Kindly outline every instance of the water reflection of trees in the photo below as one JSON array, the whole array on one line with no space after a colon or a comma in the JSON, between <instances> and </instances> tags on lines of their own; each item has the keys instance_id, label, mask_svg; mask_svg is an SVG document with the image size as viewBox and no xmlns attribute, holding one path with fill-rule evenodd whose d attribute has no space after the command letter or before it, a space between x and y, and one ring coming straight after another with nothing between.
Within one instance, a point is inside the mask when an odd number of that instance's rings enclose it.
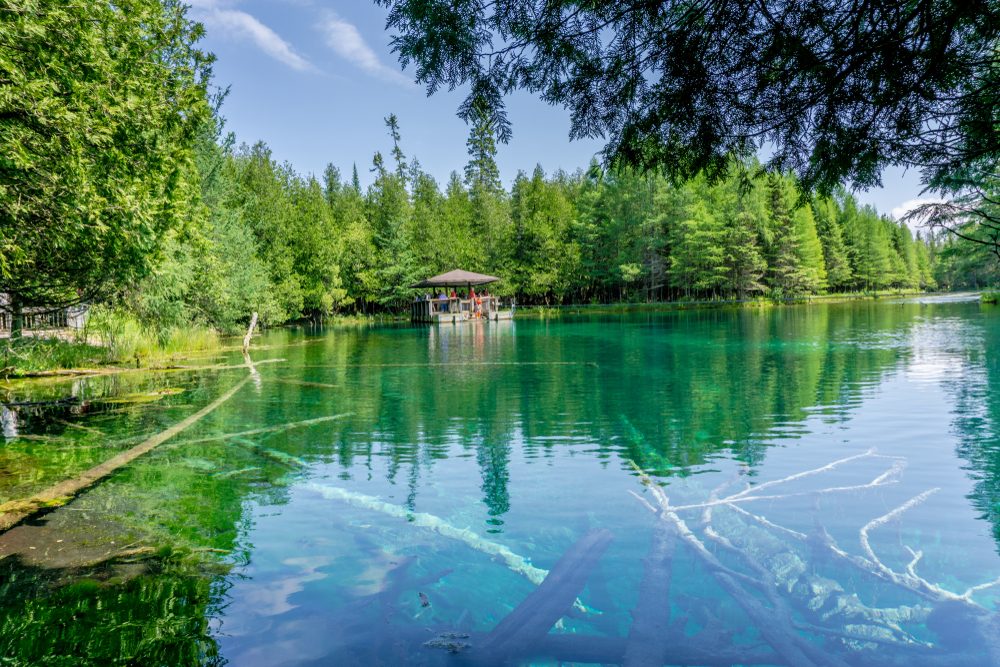
<instances>
[{"instance_id":1,"label":"water reflection of trees","mask_svg":"<svg viewBox=\"0 0 1000 667\"><path fill-rule=\"evenodd\" d=\"M895 368L907 352L906 331L927 306L862 303L819 307L677 312L632 316L578 317L571 327L562 322L521 321L501 326L475 324L374 334L368 331L339 333L316 346L299 348L291 364L303 363L305 378L339 387L323 392L332 409L352 411L353 416L336 426L335 446L328 449L348 474L359 465L370 470L375 460L384 459L388 479L408 486L412 506L420 468L448 455L452 447L473 453L481 474L483 499L491 522L498 523L511 504L507 489L512 449L531 457L550 455L561 441L588 442L603 456L618 454L662 474L681 474L726 449L752 467L761 461L770 442L804 433L803 420L817 413L827 420L844 420L866 390ZM315 386L284 386L280 398L287 417L318 397Z\"/></svg>"},{"instance_id":2,"label":"water reflection of trees","mask_svg":"<svg viewBox=\"0 0 1000 667\"><path fill-rule=\"evenodd\" d=\"M307 462L339 463L341 476L382 476L406 489L406 505L417 508L423 473L441 459L460 452L476 462L489 530L499 530L510 505L511 456L549 457L565 442L584 442L601 457L621 456L662 474L679 474L727 449L753 467L762 460L769 442L803 431L802 421L818 412L831 421L844 419L866 389L896 367L908 348L901 343L920 306L859 305L753 311L698 311L631 317L580 317L573 326L535 321L424 329L350 330L307 342L279 350L289 363L264 367L261 393L251 389L185 438L344 413L351 416L308 430L162 448L48 517L49 536L68 531L100 540L165 547L128 563L113 557L99 563L30 561L27 547L0 562L0 656L29 665L44 656L93 655L93 664L135 661L163 664L191 664L191 654L211 658L215 651L206 619L223 600L220 562L239 563L249 559L244 532L248 499L283 503L288 483ZM111 412L99 428L105 433L152 433L218 394L232 373L162 381L187 391L163 400L164 410ZM994 519L1000 494L996 443L968 424L962 452L981 473L980 507ZM89 450L67 446L57 468L63 473L90 465ZM123 629L154 626L160 631L141 640ZM68 438L67 427L54 422L40 432ZM990 419L1000 418L1000 404L987 396ZM996 361L987 359L990 377L1000 374Z\"/></svg>"},{"instance_id":3,"label":"water reflection of trees","mask_svg":"<svg viewBox=\"0 0 1000 667\"><path fill-rule=\"evenodd\" d=\"M292 464L277 457L262 456L256 448L226 441L187 442L180 438L141 458L83 494L68 505L0 535L0 657L11 664L109 665L114 664L222 664L209 623L223 601L229 567L249 560L244 514L249 499L281 503ZM183 385L185 392L148 405L121 403L83 415L62 414L34 415L27 434L48 438L44 454L14 439L0 458L8 470L31 471L47 480L69 477L121 448L114 443L145 438L215 397L233 381L232 373L183 378L162 376L116 383L128 393ZM36 487L20 479L12 486L10 475L0 478L5 494L19 495ZM102 385L88 388L89 395L114 399L115 393ZM225 429L225 423L205 424L202 432Z\"/></svg>"},{"instance_id":4,"label":"water reflection of trees","mask_svg":"<svg viewBox=\"0 0 1000 667\"><path fill-rule=\"evenodd\" d=\"M231 474L250 462L221 449L224 443L193 445L180 457L176 451L157 451L39 521L19 526L0 536L0 656L14 664L63 664L86 665L135 664L221 664L208 622L221 599L230 563L247 560L240 542L245 504L262 484L279 488L287 467L254 461L259 467L250 475ZM227 462L209 471L208 461Z\"/></svg>"},{"instance_id":5,"label":"water reflection of trees","mask_svg":"<svg viewBox=\"0 0 1000 667\"><path fill-rule=\"evenodd\" d=\"M979 322L981 339L963 351L964 359L955 359L954 367L961 372L948 386L955 399L954 426L959 439L955 452L968 463L968 473L974 482L974 490L970 498L973 505L992 526L994 538L1000 546L1000 358L995 352L1000 349L1000 310L993 307L983 307Z\"/></svg>"}]
</instances>

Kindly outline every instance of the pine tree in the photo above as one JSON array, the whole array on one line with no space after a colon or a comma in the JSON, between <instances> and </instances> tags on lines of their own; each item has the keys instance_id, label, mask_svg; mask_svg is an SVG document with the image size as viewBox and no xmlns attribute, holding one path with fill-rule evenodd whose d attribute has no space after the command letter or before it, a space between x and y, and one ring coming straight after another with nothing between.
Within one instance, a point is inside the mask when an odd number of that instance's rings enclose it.
<instances>
[{"instance_id":1,"label":"pine tree","mask_svg":"<svg viewBox=\"0 0 1000 667\"><path fill-rule=\"evenodd\" d=\"M497 151L496 146L495 132L492 121L487 109L482 103L475 107L472 117L472 123L467 143L467 148L470 159L465 169L465 179L467 187L472 191L495 194L502 190L498 168L495 161Z\"/></svg>"},{"instance_id":2,"label":"pine tree","mask_svg":"<svg viewBox=\"0 0 1000 667\"><path fill-rule=\"evenodd\" d=\"M472 267L478 259L479 254L472 227L473 209L469 194L459 174L452 171L445 192L442 215L442 226L444 234L444 240L441 247L443 266L448 269L460 267Z\"/></svg>"},{"instance_id":3,"label":"pine tree","mask_svg":"<svg viewBox=\"0 0 1000 667\"><path fill-rule=\"evenodd\" d=\"M912 234L905 224L888 221L886 223L892 225L893 243L896 253L899 258L899 265L897 282L898 286L911 289L920 287L921 281L921 273L918 265L917 254Z\"/></svg>"},{"instance_id":4,"label":"pine tree","mask_svg":"<svg viewBox=\"0 0 1000 667\"><path fill-rule=\"evenodd\" d=\"M869 291L888 287L891 283L892 267L890 253L892 251L891 240L877 213L871 207L865 207L859 210L853 197L847 194L843 199L842 210L844 237L849 253L856 287Z\"/></svg>"},{"instance_id":5,"label":"pine tree","mask_svg":"<svg viewBox=\"0 0 1000 667\"><path fill-rule=\"evenodd\" d=\"M685 206L680 218L671 229L672 235L670 263L670 275L674 285L684 290L688 294L714 295L725 283L727 276L724 246L724 230L718 220L710 213L705 200L697 199Z\"/></svg>"},{"instance_id":6,"label":"pine tree","mask_svg":"<svg viewBox=\"0 0 1000 667\"><path fill-rule=\"evenodd\" d=\"M933 289L937 287L937 283L933 274L933 263L928 246L918 231L915 239L916 259L919 277L919 287L922 289Z\"/></svg>"},{"instance_id":7,"label":"pine tree","mask_svg":"<svg viewBox=\"0 0 1000 667\"><path fill-rule=\"evenodd\" d=\"M537 166L530 180L520 171L511 192L511 213L512 223L510 268L513 282L519 295L528 299L541 299L548 303L561 291L562 284L566 229L572 214L571 206L556 182L547 181L541 167Z\"/></svg>"},{"instance_id":8,"label":"pine tree","mask_svg":"<svg viewBox=\"0 0 1000 667\"><path fill-rule=\"evenodd\" d=\"M476 243L476 250L470 264L476 269L502 272L508 251L507 236L509 229L509 213L504 192L500 182L499 171L495 161L496 145L494 130L491 118L485 106L479 103L474 110L467 147L470 159L465 169L465 178L472 206L472 227Z\"/></svg>"},{"instance_id":9,"label":"pine tree","mask_svg":"<svg viewBox=\"0 0 1000 667\"><path fill-rule=\"evenodd\" d=\"M760 249L755 222L751 214L745 210L739 210L726 227L723 236L723 259L728 271L726 287L741 300L746 299L750 293L764 291L762 280L767 268L767 264Z\"/></svg>"},{"instance_id":10,"label":"pine tree","mask_svg":"<svg viewBox=\"0 0 1000 667\"><path fill-rule=\"evenodd\" d=\"M401 306L409 297L409 285L416 280L416 266L411 248L408 243L404 229L408 226L411 213L411 203L403 181L394 173L383 172L368 190L368 213L372 226L373 238L377 252L376 272L378 280L378 302L385 307L393 308Z\"/></svg>"},{"instance_id":11,"label":"pine tree","mask_svg":"<svg viewBox=\"0 0 1000 667\"><path fill-rule=\"evenodd\" d=\"M338 196L343 188L340 171L332 163L328 163L324 171L324 192L326 200L330 208L332 209Z\"/></svg>"},{"instance_id":12,"label":"pine tree","mask_svg":"<svg viewBox=\"0 0 1000 667\"><path fill-rule=\"evenodd\" d=\"M420 166L414 159L411 164L412 213L406 231L406 239L416 265L429 274L435 274L454 267L448 267L445 261L446 252L445 247L449 241L444 218L444 198L440 192L436 181L428 174L422 172L413 173L414 165Z\"/></svg>"},{"instance_id":13,"label":"pine tree","mask_svg":"<svg viewBox=\"0 0 1000 667\"><path fill-rule=\"evenodd\" d=\"M356 193L360 195L361 191L361 187L360 180L356 163L352 163L352 175L351 186Z\"/></svg>"},{"instance_id":14,"label":"pine tree","mask_svg":"<svg viewBox=\"0 0 1000 667\"><path fill-rule=\"evenodd\" d=\"M805 293L808 289L808 279L803 270L801 263L802 252L800 239L791 211L791 194L786 191L786 185L782 176L772 175L768 180L771 214L770 225L772 238L770 252L770 262L769 281L772 288L778 296L791 296Z\"/></svg>"},{"instance_id":15,"label":"pine tree","mask_svg":"<svg viewBox=\"0 0 1000 667\"><path fill-rule=\"evenodd\" d=\"M817 293L826 288L827 282L821 243L818 237L811 207L808 203L804 203L794 211L793 218L797 240L797 251L799 256L802 280L801 289L809 293Z\"/></svg>"},{"instance_id":16,"label":"pine tree","mask_svg":"<svg viewBox=\"0 0 1000 667\"><path fill-rule=\"evenodd\" d=\"M384 119L386 126L389 130L393 144L392 155L396 165L396 173L399 178L403 179L407 170L405 156L401 148L401 140L399 128L398 119L395 114L391 114Z\"/></svg>"},{"instance_id":17,"label":"pine tree","mask_svg":"<svg viewBox=\"0 0 1000 667\"><path fill-rule=\"evenodd\" d=\"M838 217L837 203L830 197L814 199L813 206L817 231L822 246L824 261L829 287L834 290L845 290L849 288L853 279L847 251L843 238L843 234Z\"/></svg>"}]
</instances>

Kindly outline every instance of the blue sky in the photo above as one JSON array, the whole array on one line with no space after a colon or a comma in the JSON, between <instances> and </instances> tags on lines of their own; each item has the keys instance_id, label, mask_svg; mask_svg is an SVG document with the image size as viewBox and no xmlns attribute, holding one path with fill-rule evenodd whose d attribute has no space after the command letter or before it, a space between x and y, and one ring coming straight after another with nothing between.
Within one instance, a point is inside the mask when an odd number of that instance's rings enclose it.
<instances>
[{"instance_id":1,"label":"blue sky","mask_svg":"<svg viewBox=\"0 0 1000 667\"><path fill-rule=\"evenodd\" d=\"M428 98L422 88L412 83L412 68L402 72L389 46L390 35L384 28L386 12L369 0L190 0L192 17L204 23L208 32L202 47L216 53L215 84L231 89L222 111L229 129L243 142L266 141L277 160L290 162L299 172L319 175L330 161L348 177L355 162L363 183L369 182L372 153L378 149L387 155L391 147L382 119L391 112L399 117L405 154L416 158L443 185L452 170L461 171L467 159L465 144L468 128L454 113L464 96L463 91L440 91ZM560 168L570 171L586 166L603 145L599 140L569 141L569 115L561 108L551 107L526 94L518 92L507 101L515 135L509 144L499 146L497 160L504 182L508 184L520 169L530 172L538 162L549 173ZM919 174L893 169L883 175L884 188L857 193L860 199L887 213L896 212L920 196Z\"/></svg>"}]
</instances>

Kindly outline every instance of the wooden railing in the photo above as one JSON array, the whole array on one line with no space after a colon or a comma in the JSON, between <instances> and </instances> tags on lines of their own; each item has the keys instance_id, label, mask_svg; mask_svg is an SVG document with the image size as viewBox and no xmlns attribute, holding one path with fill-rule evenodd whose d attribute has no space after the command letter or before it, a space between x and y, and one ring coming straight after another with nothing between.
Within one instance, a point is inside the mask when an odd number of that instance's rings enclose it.
<instances>
[{"instance_id":1,"label":"wooden railing","mask_svg":"<svg viewBox=\"0 0 1000 667\"><path fill-rule=\"evenodd\" d=\"M34 330L55 329L71 327L80 328L85 317L85 308L75 307L54 310L32 309L26 309L22 315L23 319L22 328L26 330ZM10 331L13 323L13 316L11 312L0 310L0 331Z\"/></svg>"}]
</instances>

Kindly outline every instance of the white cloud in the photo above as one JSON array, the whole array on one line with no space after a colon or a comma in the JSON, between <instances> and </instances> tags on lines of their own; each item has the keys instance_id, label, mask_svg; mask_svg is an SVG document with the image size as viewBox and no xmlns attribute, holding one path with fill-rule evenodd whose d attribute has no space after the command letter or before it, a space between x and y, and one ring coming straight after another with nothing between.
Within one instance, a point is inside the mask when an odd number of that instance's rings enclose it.
<instances>
[{"instance_id":1,"label":"white cloud","mask_svg":"<svg viewBox=\"0 0 1000 667\"><path fill-rule=\"evenodd\" d=\"M903 202L899 205L893 208L890 214L892 218L898 221L910 212L924 204L939 203L945 201L939 198L915 198ZM915 231L923 226L923 220L909 220L908 225Z\"/></svg>"},{"instance_id":2,"label":"white cloud","mask_svg":"<svg viewBox=\"0 0 1000 667\"><path fill-rule=\"evenodd\" d=\"M369 74L390 82L410 87L414 86L413 82L400 71L381 62L377 55L365 41L356 27L333 12L329 12L321 26L326 38L326 44L339 55Z\"/></svg>"},{"instance_id":3,"label":"white cloud","mask_svg":"<svg viewBox=\"0 0 1000 667\"><path fill-rule=\"evenodd\" d=\"M190 0L195 12L195 18L203 23L210 29L215 29L231 37L248 39L268 55L296 70L303 71L315 69L309 61L294 51L291 45L270 28L249 13L235 9L221 8L217 0Z\"/></svg>"}]
</instances>

